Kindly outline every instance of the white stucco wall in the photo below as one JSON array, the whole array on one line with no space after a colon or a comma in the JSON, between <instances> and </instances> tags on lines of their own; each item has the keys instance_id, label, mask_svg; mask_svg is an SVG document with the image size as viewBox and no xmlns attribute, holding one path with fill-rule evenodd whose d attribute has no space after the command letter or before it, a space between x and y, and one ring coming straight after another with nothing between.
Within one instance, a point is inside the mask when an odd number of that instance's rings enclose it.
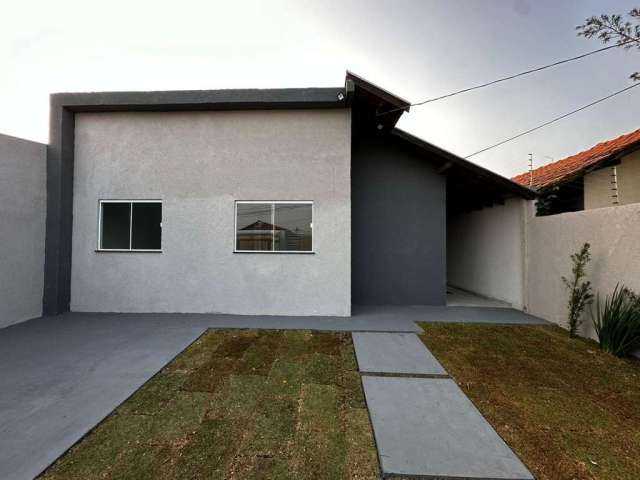
<instances>
[{"instance_id":1,"label":"white stucco wall","mask_svg":"<svg viewBox=\"0 0 640 480\"><path fill-rule=\"evenodd\" d=\"M75 141L74 210L71 297L71 311L170 312L217 312L241 314L307 315L350 315L350 148L350 111L346 109L326 110L153 113L140 112L76 114ZM234 254L234 204L236 200L314 200L314 254ZM115 199L163 199L162 253L95 253L97 242L98 200Z\"/></svg>"},{"instance_id":2,"label":"white stucco wall","mask_svg":"<svg viewBox=\"0 0 640 480\"><path fill-rule=\"evenodd\" d=\"M447 235L447 271L449 284L469 291L510 303L516 308L522 308L524 304L524 225L526 201L521 199L509 199L504 204L451 217L448 224Z\"/></svg>"},{"instance_id":3,"label":"white stucco wall","mask_svg":"<svg viewBox=\"0 0 640 480\"><path fill-rule=\"evenodd\" d=\"M46 145L0 134L0 328L41 315L43 293L46 202Z\"/></svg>"},{"instance_id":4,"label":"white stucco wall","mask_svg":"<svg viewBox=\"0 0 640 480\"><path fill-rule=\"evenodd\" d=\"M568 294L561 280L561 276L570 276L571 270L570 254L577 252L585 242L590 242L591 248L592 260L587 267L588 278L592 283L594 291L603 295L612 292L618 282L640 293L640 203L630 205L589 210L542 217L530 216L527 231L528 268L527 266L528 306L529 312L558 324L566 326ZM586 336L594 336L590 315L586 314L582 334Z\"/></svg>"}]
</instances>

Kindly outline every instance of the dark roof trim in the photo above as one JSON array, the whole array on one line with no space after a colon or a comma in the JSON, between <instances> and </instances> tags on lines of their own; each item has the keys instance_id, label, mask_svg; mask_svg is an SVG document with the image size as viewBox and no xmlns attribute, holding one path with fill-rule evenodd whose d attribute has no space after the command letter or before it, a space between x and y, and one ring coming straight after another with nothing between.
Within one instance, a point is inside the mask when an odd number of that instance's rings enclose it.
<instances>
[{"instance_id":1,"label":"dark roof trim","mask_svg":"<svg viewBox=\"0 0 640 480\"><path fill-rule=\"evenodd\" d=\"M283 109L322 108L343 108L347 106L345 89L341 87L331 88L254 89L200 90L170 91L122 92L55 93L51 95L51 107L61 107L74 112L127 111L171 111Z\"/></svg>"},{"instance_id":2,"label":"dark roof trim","mask_svg":"<svg viewBox=\"0 0 640 480\"><path fill-rule=\"evenodd\" d=\"M351 80L355 87L359 87L377 97L397 108L400 108L404 111L408 112L411 105L409 101L402 98L390 92L347 70L345 81L347 85Z\"/></svg>"},{"instance_id":3,"label":"dark roof trim","mask_svg":"<svg viewBox=\"0 0 640 480\"><path fill-rule=\"evenodd\" d=\"M424 150L437 155L446 160L446 162L460 167L501 186L511 194L531 200L537 198L538 194L534 191L493 172L434 145L404 131L398 128L394 128L391 133L395 136L416 146Z\"/></svg>"}]
</instances>

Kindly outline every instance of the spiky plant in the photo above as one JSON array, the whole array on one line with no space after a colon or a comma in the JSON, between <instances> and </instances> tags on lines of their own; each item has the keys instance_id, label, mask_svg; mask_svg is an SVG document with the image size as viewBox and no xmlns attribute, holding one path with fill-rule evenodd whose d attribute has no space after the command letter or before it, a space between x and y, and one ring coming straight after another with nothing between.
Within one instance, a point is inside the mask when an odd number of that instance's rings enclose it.
<instances>
[{"instance_id":1,"label":"spiky plant","mask_svg":"<svg viewBox=\"0 0 640 480\"><path fill-rule=\"evenodd\" d=\"M624 286L617 285L611 295L607 295L602 303L599 294L596 300L596 311L593 315L593 323L601 349L619 357L627 356L631 351L640 345L640 298Z\"/></svg>"},{"instance_id":2,"label":"spiky plant","mask_svg":"<svg viewBox=\"0 0 640 480\"><path fill-rule=\"evenodd\" d=\"M591 259L589 243L585 243L582 247L579 252L572 254L570 258L573 264L572 271L572 277L568 278L563 276L562 280L569 292L568 309L568 325L570 337L575 337L579 328L582 323L582 315L585 309L593 301L593 295L591 292L591 281L583 281L586 277L586 266Z\"/></svg>"}]
</instances>

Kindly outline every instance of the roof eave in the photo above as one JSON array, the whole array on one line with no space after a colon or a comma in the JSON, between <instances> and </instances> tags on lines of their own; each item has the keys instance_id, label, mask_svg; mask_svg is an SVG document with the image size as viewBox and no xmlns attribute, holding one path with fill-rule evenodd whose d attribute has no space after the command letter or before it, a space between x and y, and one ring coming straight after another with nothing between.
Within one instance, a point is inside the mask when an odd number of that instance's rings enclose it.
<instances>
[{"instance_id":1,"label":"roof eave","mask_svg":"<svg viewBox=\"0 0 640 480\"><path fill-rule=\"evenodd\" d=\"M57 93L50 95L51 106L64 108L75 112L92 111L173 111L196 110L239 110L264 109L340 108L347 108L346 93L343 87L326 88L260 89L191 90L166 91Z\"/></svg>"},{"instance_id":2,"label":"roof eave","mask_svg":"<svg viewBox=\"0 0 640 480\"><path fill-rule=\"evenodd\" d=\"M499 184L512 194L527 199L532 200L538 198L538 193L533 190L515 182L492 171L482 167L463 158L404 131L396 127L390 132L395 136L411 143L431 153L434 153L444 158L449 162L472 172L477 175L488 179Z\"/></svg>"}]
</instances>

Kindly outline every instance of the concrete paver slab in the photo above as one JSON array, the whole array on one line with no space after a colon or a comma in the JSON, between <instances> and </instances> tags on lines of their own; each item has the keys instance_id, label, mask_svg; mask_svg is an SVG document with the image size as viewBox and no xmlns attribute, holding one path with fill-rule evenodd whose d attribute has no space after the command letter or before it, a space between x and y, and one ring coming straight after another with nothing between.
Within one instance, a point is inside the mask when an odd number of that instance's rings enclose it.
<instances>
[{"instance_id":1,"label":"concrete paver slab","mask_svg":"<svg viewBox=\"0 0 640 480\"><path fill-rule=\"evenodd\" d=\"M50 317L41 322L28 322L0 330L0 478L4 480L25 480L34 478L162 368L167 363L202 334L205 330L200 327L168 327L152 329L124 322L67 322L58 317Z\"/></svg>"},{"instance_id":2,"label":"concrete paver slab","mask_svg":"<svg viewBox=\"0 0 640 480\"><path fill-rule=\"evenodd\" d=\"M455 383L449 379L399 378L364 376L362 380L384 475L405 475L429 478L440 478L532 480L533 476L482 416Z\"/></svg>"},{"instance_id":3,"label":"concrete paver slab","mask_svg":"<svg viewBox=\"0 0 640 480\"><path fill-rule=\"evenodd\" d=\"M446 376L447 372L431 353L427 349L422 342L414 333L389 333L353 332L352 337L360 372L369 373L409 374L428 376Z\"/></svg>"}]
</instances>

